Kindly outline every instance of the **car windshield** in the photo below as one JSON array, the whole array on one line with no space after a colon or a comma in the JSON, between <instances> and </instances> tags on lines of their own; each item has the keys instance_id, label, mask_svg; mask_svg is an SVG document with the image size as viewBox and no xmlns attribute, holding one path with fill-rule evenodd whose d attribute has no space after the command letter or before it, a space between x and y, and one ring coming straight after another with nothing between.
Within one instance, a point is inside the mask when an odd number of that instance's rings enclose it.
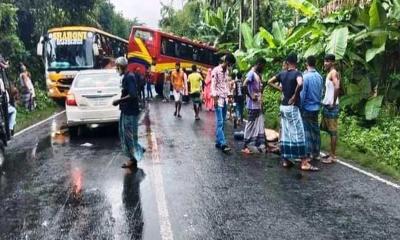
<instances>
[{"instance_id":1,"label":"car windshield","mask_svg":"<svg viewBox=\"0 0 400 240\"><path fill-rule=\"evenodd\" d=\"M66 32L56 32L49 34L49 40L46 45L46 54L49 70L57 70L80 69L89 69L94 67L93 40L93 34L89 32L80 32L68 31Z\"/></svg>"},{"instance_id":2,"label":"car windshield","mask_svg":"<svg viewBox=\"0 0 400 240\"><path fill-rule=\"evenodd\" d=\"M78 75L74 82L75 88L116 88L120 87L121 82L121 78L116 72L115 74L111 73L101 73L97 74L86 74Z\"/></svg>"}]
</instances>

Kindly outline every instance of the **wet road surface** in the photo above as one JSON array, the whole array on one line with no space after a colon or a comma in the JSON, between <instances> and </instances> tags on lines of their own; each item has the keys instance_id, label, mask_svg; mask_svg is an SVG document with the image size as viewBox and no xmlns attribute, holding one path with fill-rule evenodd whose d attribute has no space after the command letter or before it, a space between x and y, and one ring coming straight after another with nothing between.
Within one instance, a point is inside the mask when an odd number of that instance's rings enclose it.
<instances>
[{"instance_id":1,"label":"wet road surface","mask_svg":"<svg viewBox=\"0 0 400 240\"><path fill-rule=\"evenodd\" d=\"M121 170L120 165L126 160L120 150L116 126L86 130L79 137L71 138L65 128L65 115L61 116L15 138L7 150L7 161L0 178L0 239L184 239L386 239L400 239L400 191L352 170L341 165L321 166L322 171L317 173L302 173L295 169L287 170L279 167L278 157L274 155L263 155L241 156L239 143L233 140L231 126L227 127L228 138L235 151L228 156L214 149L214 113L203 112L201 122L195 122L190 104L183 107L183 119L174 119L172 104L154 102L150 105L148 113L144 115L140 130L140 141L147 148L146 157L139 165L139 171L132 173Z\"/></svg>"}]
</instances>

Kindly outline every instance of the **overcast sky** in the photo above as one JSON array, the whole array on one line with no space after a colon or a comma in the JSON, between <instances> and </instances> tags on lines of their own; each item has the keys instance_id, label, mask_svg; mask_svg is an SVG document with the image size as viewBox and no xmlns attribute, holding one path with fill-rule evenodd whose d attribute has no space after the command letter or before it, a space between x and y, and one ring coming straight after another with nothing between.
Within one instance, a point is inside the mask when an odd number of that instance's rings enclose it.
<instances>
[{"instance_id":1,"label":"overcast sky","mask_svg":"<svg viewBox=\"0 0 400 240\"><path fill-rule=\"evenodd\" d=\"M172 1L175 8L182 8L182 3L184 0L110 0L116 7L117 11L122 12L125 17L131 19L137 17L140 21L145 23L147 26L154 27L158 27L158 22L161 18L160 14L161 2L168 5Z\"/></svg>"}]
</instances>

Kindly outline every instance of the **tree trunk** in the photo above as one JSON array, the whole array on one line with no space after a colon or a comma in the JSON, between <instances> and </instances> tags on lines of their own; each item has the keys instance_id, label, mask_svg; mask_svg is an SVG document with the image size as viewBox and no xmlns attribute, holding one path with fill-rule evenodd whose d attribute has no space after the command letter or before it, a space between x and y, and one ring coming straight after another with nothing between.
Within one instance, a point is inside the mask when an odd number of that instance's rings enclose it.
<instances>
[{"instance_id":1,"label":"tree trunk","mask_svg":"<svg viewBox=\"0 0 400 240\"><path fill-rule=\"evenodd\" d=\"M256 33L257 29L257 12L258 0L252 0L252 27L253 37Z\"/></svg>"},{"instance_id":2,"label":"tree trunk","mask_svg":"<svg viewBox=\"0 0 400 240\"><path fill-rule=\"evenodd\" d=\"M240 1L239 18L239 47L240 51L243 47L242 45L243 45L242 35L241 26L242 22L243 23L244 7L244 0L238 0Z\"/></svg>"}]
</instances>

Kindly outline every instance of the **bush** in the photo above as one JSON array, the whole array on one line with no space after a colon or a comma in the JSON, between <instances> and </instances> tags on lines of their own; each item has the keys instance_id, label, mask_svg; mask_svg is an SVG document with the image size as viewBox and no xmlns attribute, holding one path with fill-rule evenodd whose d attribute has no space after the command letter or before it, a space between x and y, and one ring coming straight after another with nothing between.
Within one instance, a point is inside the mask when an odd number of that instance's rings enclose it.
<instances>
[{"instance_id":1,"label":"bush","mask_svg":"<svg viewBox=\"0 0 400 240\"><path fill-rule=\"evenodd\" d=\"M264 93L263 96L263 102L266 125L267 128L274 129L278 129L279 127L279 116L280 112L279 110L281 95L281 93L273 89L269 88L267 88Z\"/></svg>"},{"instance_id":2,"label":"bush","mask_svg":"<svg viewBox=\"0 0 400 240\"><path fill-rule=\"evenodd\" d=\"M17 106L17 120L16 131L19 131L44 119L52 115L58 109L54 101L49 98L46 91L39 88L35 88L36 96L36 100L37 106L34 111L30 112L23 106Z\"/></svg>"},{"instance_id":3,"label":"bush","mask_svg":"<svg viewBox=\"0 0 400 240\"><path fill-rule=\"evenodd\" d=\"M38 87L36 87L35 90L36 96L37 110L44 110L50 107L54 107L55 106L55 102L47 96L47 91L42 89Z\"/></svg>"},{"instance_id":4,"label":"bush","mask_svg":"<svg viewBox=\"0 0 400 240\"><path fill-rule=\"evenodd\" d=\"M400 171L400 118L391 118L381 119L369 128L364 128L364 122L355 117L342 116L340 120L340 141L346 145L354 148L358 151L366 154L376 156L377 161L381 161L385 164L394 168Z\"/></svg>"}]
</instances>

